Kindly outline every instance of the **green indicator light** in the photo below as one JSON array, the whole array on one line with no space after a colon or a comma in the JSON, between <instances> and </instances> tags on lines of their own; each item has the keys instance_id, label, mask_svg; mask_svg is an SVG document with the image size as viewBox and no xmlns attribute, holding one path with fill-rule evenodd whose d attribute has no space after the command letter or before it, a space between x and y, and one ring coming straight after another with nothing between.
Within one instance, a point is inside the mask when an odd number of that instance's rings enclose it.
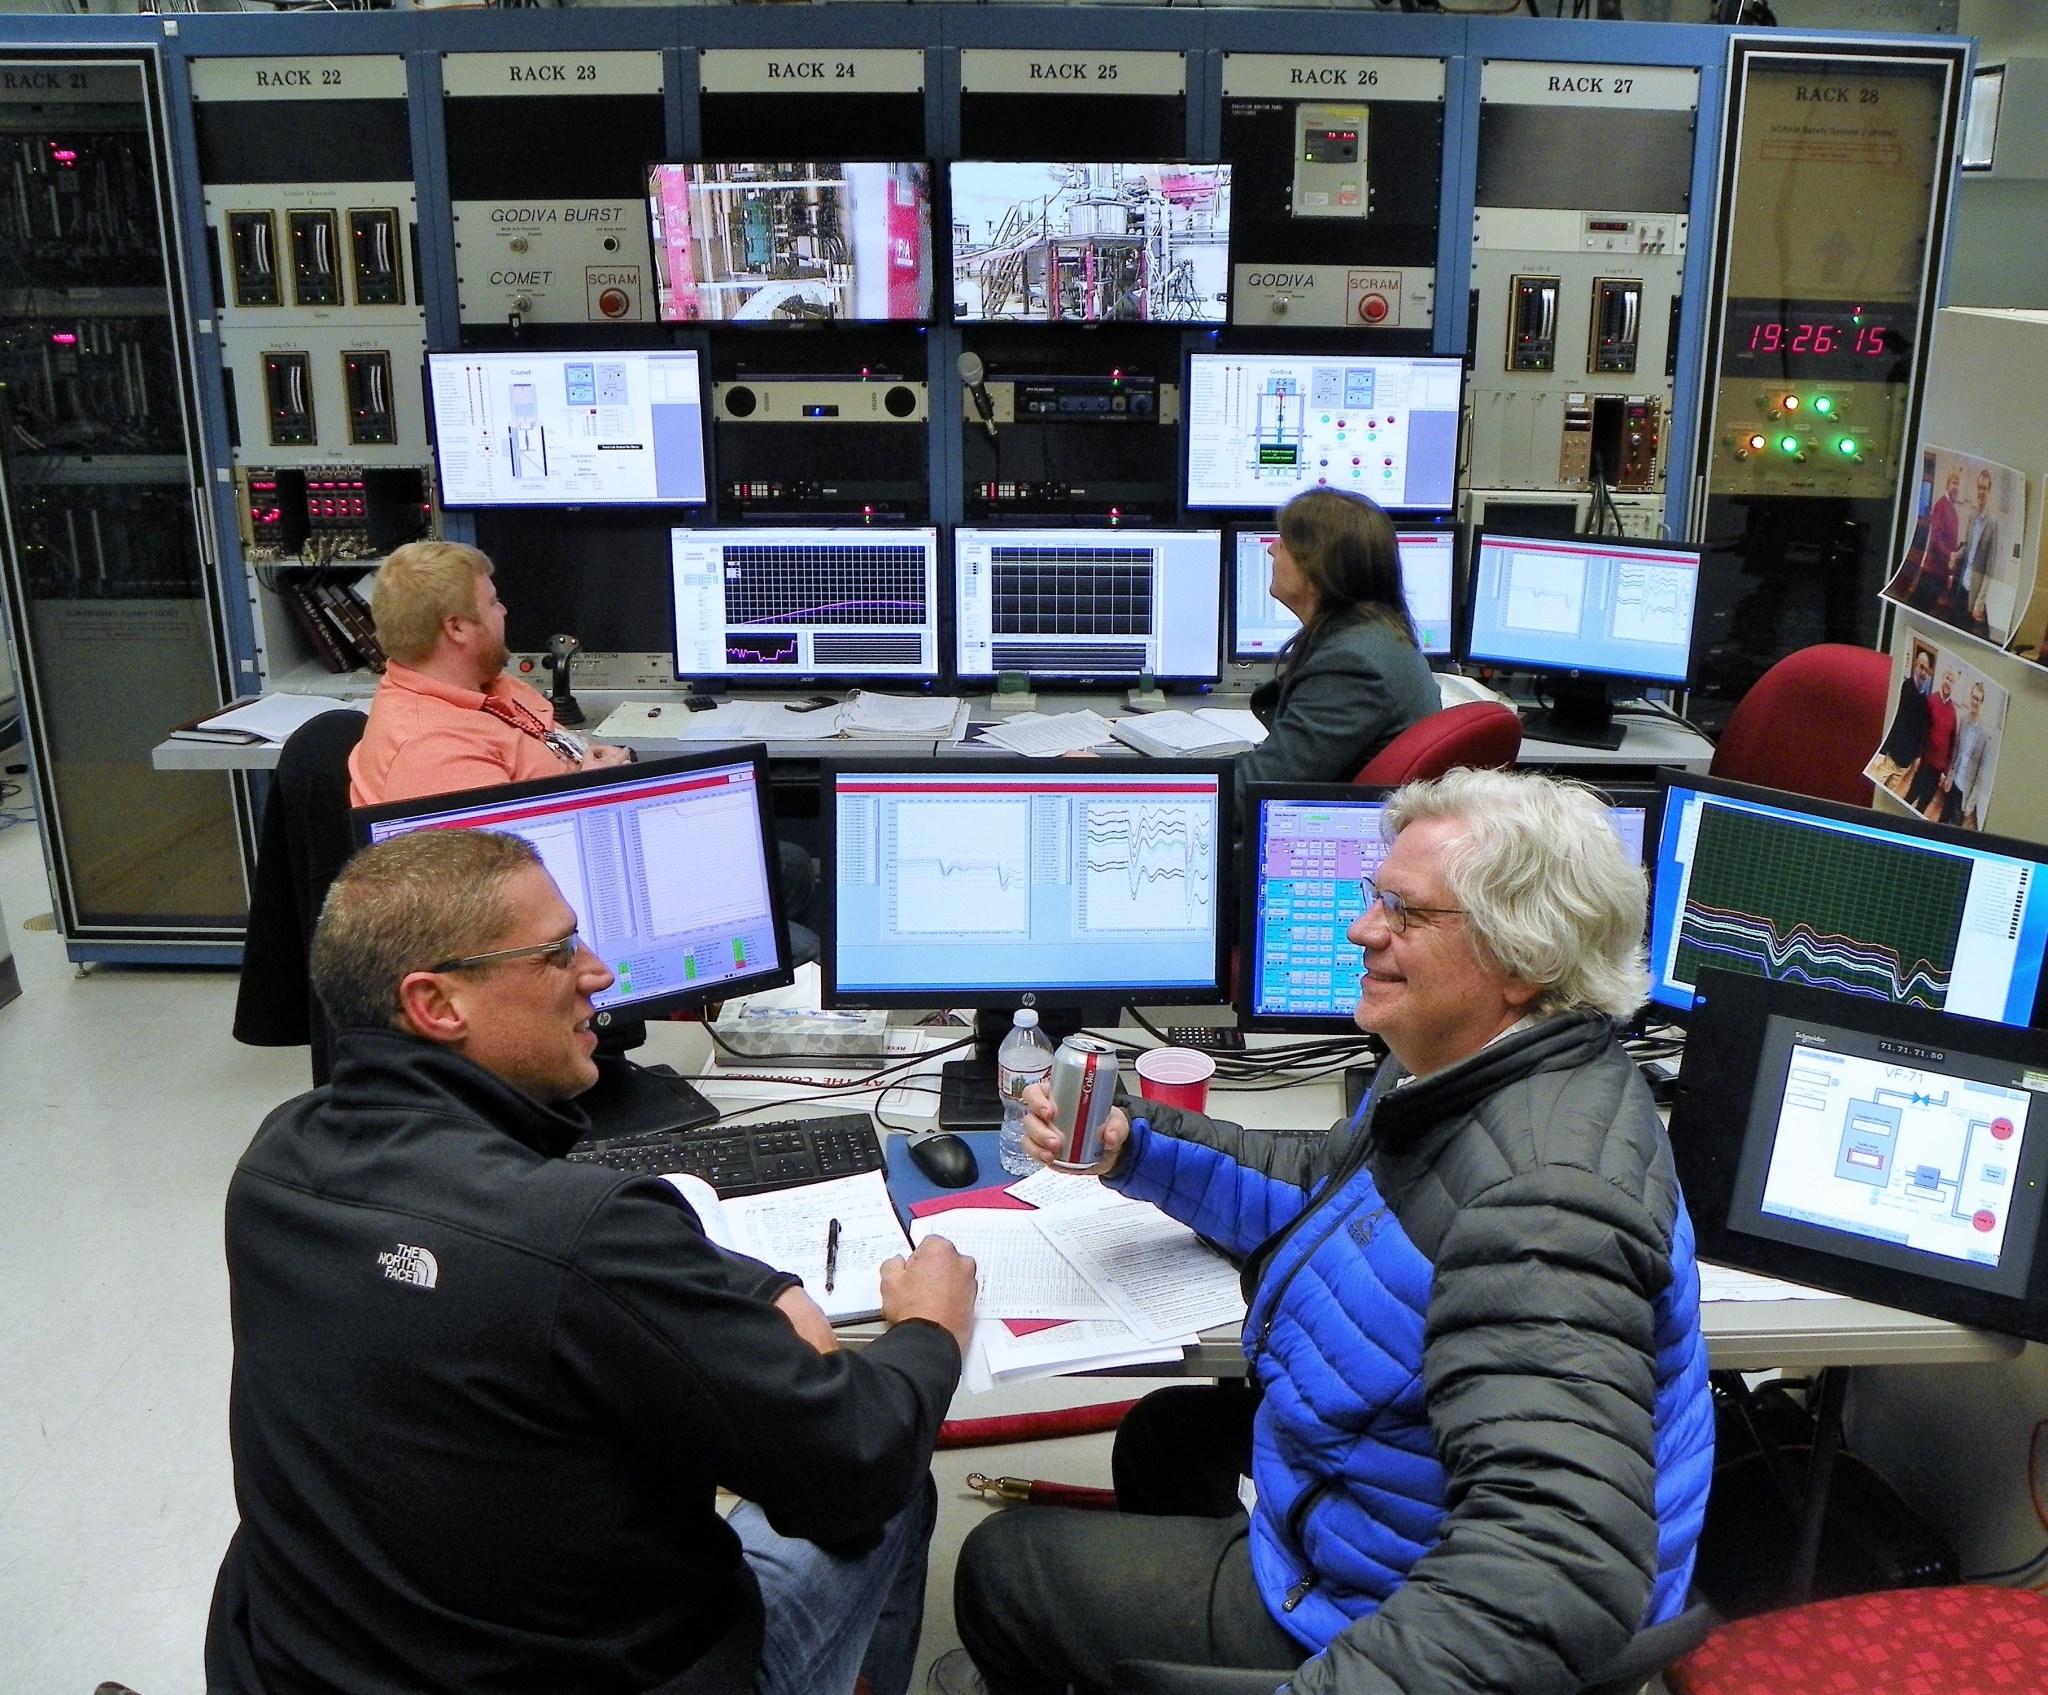
<instances>
[{"instance_id":1,"label":"green indicator light","mask_svg":"<svg viewBox=\"0 0 2048 1695\"><path fill-rule=\"evenodd\" d=\"M1789 434L1780 437L1778 444L1781 450L1788 454L1796 453L1799 449L1800 445L1798 438Z\"/></svg>"},{"instance_id":2,"label":"green indicator light","mask_svg":"<svg viewBox=\"0 0 2048 1695\"><path fill-rule=\"evenodd\" d=\"M1837 442L1838 449L1843 455L1852 456L1858 451L1858 444L1854 438L1844 437Z\"/></svg>"},{"instance_id":3,"label":"green indicator light","mask_svg":"<svg viewBox=\"0 0 2048 1695\"><path fill-rule=\"evenodd\" d=\"M1830 398L1823 396L1815 398L1812 403L1814 411L1825 416L1833 411L1833 403Z\"/></svg>"}]
</instances>

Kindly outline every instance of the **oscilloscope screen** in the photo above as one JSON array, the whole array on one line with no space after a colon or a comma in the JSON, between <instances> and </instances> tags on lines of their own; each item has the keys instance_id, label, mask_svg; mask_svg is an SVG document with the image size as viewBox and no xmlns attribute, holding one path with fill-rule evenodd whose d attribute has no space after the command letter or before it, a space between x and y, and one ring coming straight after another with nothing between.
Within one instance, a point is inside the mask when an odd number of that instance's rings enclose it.
<instances>
[{"instance_id":1,"label":"oscilloscope screen","mask_svg":"<svg viewBox=\"0 0 2048 1695\"><path fill-rule=\"evenodd\" d=\"M1691 1008L1700 970L1712 967L2011 1025L2036 1024L2048 927L2048 849L1712 779L1670 779L1656 861L1649 951L1653 1002L1681 1014Z\"/></svg>"},{"instance_id":2,"label":"oscilloscope screen","mask_svg":"<svg viewBox=\"0 0 2048 1695\"><path fill-rule=\"evenodd\" d=\"M820 803L825 832L824 994L827 1004L1006 1007L1123 1001L1213 1003L1223 1000L1228 766L1220 761L1103 760L1080 773L1021 762L976 759L894 766L865 763L828 767Z\"/></svg>"}]
</instances>

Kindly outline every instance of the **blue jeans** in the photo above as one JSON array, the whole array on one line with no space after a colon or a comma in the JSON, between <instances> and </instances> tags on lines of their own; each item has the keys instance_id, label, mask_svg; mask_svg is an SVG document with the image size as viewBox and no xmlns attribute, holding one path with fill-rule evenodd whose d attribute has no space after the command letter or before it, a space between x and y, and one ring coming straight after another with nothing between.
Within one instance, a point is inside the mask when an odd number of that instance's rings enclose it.
<instances>
[{"instance_id":1,"label":"blue jeans","mask_svg":"<svg viewBox=\"0 0 2048 1695\"><path fill-rule=\"evenodd\" d=\"M868 1553L850 1557L832 1554L812 1542L780 1536L755 1504L743 1501L728 1518L759 1586L764 1612L763 1647L752 1695L850 1695L857 1675L865 1671L874 1695L905 1695L913 1668L921 1626L930 1537L936 1518L936 1490L929 1477L913 1501L884 1525L880 1544Z\"/></svg>"}]
</instances>

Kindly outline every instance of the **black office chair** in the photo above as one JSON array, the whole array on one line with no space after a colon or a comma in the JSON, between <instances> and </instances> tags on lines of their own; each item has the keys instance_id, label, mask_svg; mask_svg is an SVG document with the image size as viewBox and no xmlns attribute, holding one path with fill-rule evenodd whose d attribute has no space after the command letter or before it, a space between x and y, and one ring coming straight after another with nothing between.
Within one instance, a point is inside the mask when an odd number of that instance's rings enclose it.
<instances>
[{"instance_id":1,"label":"black office chair","mask_svg":"<svg viewBox=\"0 0 2048 1695\"><path fill-rule=\"evenodd\" d=\"M324 1012L309 986L309 944L329 885L353 852L347 759L364 732L365 714L347 709L321 714L294 731L282 748L261 826L233 1033L236 1040L255 1046L310 1045L314 1086L328 1080L329 1034Z\"/></svg>"},{"instance_id":2,"label":"black office chair","mask_svg":"<svg viewBox=\"0 0 2048 1695\"><path fill-rule=\"evenodd\" d=\"M1704 1641L1720 1620L1708 1604L1696 1601L1673 1619L1639 1632L1596 1683L1587 1686L1581 1695L1635 1695L1651 1678ZM1118 1695L1270 1695L1287 1677L1276 1671L1194 1666L1154 1661L1126 1661L1116 1665Z\"/></svg>"}]
</instances>

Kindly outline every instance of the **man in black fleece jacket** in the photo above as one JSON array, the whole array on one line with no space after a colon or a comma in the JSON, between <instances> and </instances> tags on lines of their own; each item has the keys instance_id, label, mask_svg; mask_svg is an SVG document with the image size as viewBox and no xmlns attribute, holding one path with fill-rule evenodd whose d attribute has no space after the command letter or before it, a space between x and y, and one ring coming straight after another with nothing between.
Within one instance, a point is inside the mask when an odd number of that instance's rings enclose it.
<instances>
[{"instance_id":1,"label":"man in black fleece jacket","mask_svg":"<svg viewBox=\"0 0 2048 1695\"><path fill-rule=\"evenodd\" d=\"M938 1241L883 1269L886 1334L860 1353L839 1352L823 1315L793 1278L715 1247L671 1185L560 1159L588 1125L571 1100L595 1080L590 1002L612 975L575 936L575 917L526 843L481 832L427 830L366 850L337 879L313 942L313 981L341 1034L333 1081L273 1112L241 1161L227 1196L227 1245L236 1350L230 1433L241 1522L221 1570L206 1647L211 1695L412 1695L443 1690L470 1695L693 1695L699 1691L847 1692L862 1669L877 1695L902 1695L914 1654L933 1501L928 1465L972 1320L974 1265ZM744 1498L728 1523L713 1508L721 1485Z\"/></svg>"}]
</instances>

